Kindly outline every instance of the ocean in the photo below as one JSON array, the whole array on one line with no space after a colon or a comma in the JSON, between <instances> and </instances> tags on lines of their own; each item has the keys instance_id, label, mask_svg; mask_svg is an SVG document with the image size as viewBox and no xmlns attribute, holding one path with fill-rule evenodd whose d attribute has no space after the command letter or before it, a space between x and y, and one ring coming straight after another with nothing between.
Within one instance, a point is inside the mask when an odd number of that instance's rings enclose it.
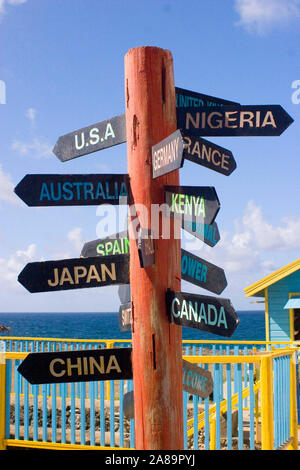
<instances>
[{"instance_id":1,"label":"ocean","mask_svg":"<svg viewBox=\"0 0 300 470\"><path fill-rule=\"evenodd\" d=\"M0 324L10 328L10 336L17 337L61 338L76 339L131 339L131 332L121 332L119 327L118 318L118 313L68 313L0 313ZM265 316L264 311L237 311L240 322L232 336L228 338L190 328L182 327L182 336L184 340L204 340L265 341ZM7 332L1 332L0 336L7 336Z\"/></svg>"}]
</instances>

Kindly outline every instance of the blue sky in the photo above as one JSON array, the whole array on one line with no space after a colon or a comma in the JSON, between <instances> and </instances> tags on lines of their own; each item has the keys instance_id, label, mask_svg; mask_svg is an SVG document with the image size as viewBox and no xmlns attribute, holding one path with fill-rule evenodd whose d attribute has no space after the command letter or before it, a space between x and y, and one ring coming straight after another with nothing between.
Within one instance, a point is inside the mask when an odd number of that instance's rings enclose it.
<instances>
[{"instance_id":1,"label":"blue sky","mask_svg":"<svg viewBox=\"0 0 300 470\"><path fill-rule=\"evenodd\" d=\"M27 173L127 173L126 144L61 163L51 151L59 136L114 116L124 112L124 57L129 49L141 46L157 46L172 51L176 86L246 104L280 104L296 121L279 137L232 137L207 139L233 151L238 168L228 177L189 162L180 170L181 185L215 186L221 206L217 221L222 240L212 249L184 233L182 247L225 269L228 285L220 296L230 298L236 310L262 309L262 304L252 304L245 297L243 289L273 271L299 258L300 236L299 132L300 128L300 2L296 0L122 0L0 0L0 116L0 311L117 311L120 304L116 286L39 294L29 294L17 281L18 274L28 262L79 257L83 243L97 238L100 218L96 207L29 208L13 194L13 189ZM189 292L209 293L183 281L181 290Z\"/></svg>"}]
</instances>

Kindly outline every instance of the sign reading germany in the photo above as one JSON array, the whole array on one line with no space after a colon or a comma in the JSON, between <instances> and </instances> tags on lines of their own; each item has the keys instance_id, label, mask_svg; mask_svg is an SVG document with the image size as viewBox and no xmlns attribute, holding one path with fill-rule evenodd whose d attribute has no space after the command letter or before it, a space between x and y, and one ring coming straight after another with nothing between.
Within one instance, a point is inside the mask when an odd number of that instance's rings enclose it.
<instances>
[{"instance_id":1,"label":"sign reading germany","mask_svg":"<svg viewBox=\"0 0 300 470\"><path fill-rule=\"evenodd\" d=\"M176 292L168 290L166 295L167 311L170 322L187 327L193 328L221 336L230 337L234 332L239 322L239 319L229 299L225 299L180 292Z\"/></svg>"},{"instance_id":2,"label":"sign reading germany","mask_svg":"<svg viewBox=\"0 0 300 470\"><path fill-rule=\"evenodd\" d=\"M114 349L106 349L56 352L29 353L18 367L18 371L30 384L64 383L93 381L133 379L131 358L132 348L116 348Z\"/></svg>"},{"instance_id":3,"label":"sign reading germany","mask_svg":"<svg viewBox=\"0 0 300 470\"><path fill-rule=\"evenodd\" d=\"M180 130L178 130L157 144L152 147L152 165L153 179L163 175L180 168L183 164L183 141L182 136Z\"/></svg>"},{"instance_id":4,"label":"sign reading germany","mask_svg":"<svg viewBox=\"0 0 300 470\"><path fill-rule=\"evenodd\" d=\"M19 275L18 280L28 291L33 293L95 287L99 287L108 285L129 284L129 257L125 257L120 255L106 257L82 258L67 259L55 261L36 262L28 263Z\"/></svg>"},{"instance_id":5,"label":"sign reading germany","mask_svg":"<svg viewBox=\"0 0 300 470\"><path fill-rule=\"evenodd\" d=\"M104 204L116 205L129 204L130 192L129 178L127 174L88 174L84 175L76 174L67 175L43 174L36 174L25 176L16 187L14 191L28 206L86 206Z\"/></svg>"},{"instance_id":6,"label":"sign reading germany","mask_svg":"<svg viewBox=\"0 0 300 470\"><path fill-rule=\"evenodd\" d=\"M72 159L113 146L126 142L126 128L125 115L123 114L112 118L89 126L59 137L53 150L53 153L63 162Z\"/></svg>"},{"instance_id":7,"label":"sign reading germany","mask_svg":"<svg viewBox=\"0 0 300 470\"><path fill-rule=\"evenodd\" d=\"M184 134L199 136L279 136L286 130L293 120L285 110L279 105L248 105L250 106L243 105L241 106L224 106L214 110L210 107L204 107L200 109L196 109L192 107L181 109L177 109L177 127L183 130Z\"/></svg>"}]
</instances>

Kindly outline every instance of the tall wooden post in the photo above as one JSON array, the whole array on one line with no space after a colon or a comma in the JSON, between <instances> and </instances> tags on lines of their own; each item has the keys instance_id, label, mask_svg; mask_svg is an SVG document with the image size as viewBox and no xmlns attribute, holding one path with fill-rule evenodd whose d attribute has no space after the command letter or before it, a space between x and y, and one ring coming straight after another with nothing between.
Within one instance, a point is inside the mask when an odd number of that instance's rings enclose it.
<instances>
[{"instance_id":1,"label":"tall wooden post","mask_svg":"<svg viewBox=\"0 0 300 470\"><path fill-rule=\"evenodd\" d=\"M181 283L180 266L180 240L174 238L174 232L171 227L170 239L155 239L155 264L141 269L135 240L130 239L130 277L132 308L132 331L135 428L135 448L139 450L156 449L162 450L183 449L182 364L182 342L181 327L169 323L166 312L166 289L180 290ZM179 185L179 170L155 179L152 178L151 148L176 130L176 106L172 56L169 51L154 47L140 47L130 50L125 57L125 82L128 170L134 205L144 205L148 213L148 227L144 227L145 221L141 222L144 228L151 228L151 206L155 204L160 205L164 203L164 185Z\"/></svg>"}]
</instances>

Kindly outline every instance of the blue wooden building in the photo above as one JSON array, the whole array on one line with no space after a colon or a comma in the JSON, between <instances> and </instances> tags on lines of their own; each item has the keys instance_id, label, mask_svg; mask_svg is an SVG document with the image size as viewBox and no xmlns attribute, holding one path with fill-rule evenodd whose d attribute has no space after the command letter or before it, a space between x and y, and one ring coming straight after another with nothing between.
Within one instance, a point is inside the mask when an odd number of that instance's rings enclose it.
<instances>
[{"instance_id":1,"label":"blue wooden building","mask_svg":"<svg viewBox=\"0 0 300 470\"><path fill-rule=\"evenodd\" d=\"M265 301L265 321L266 341L300 341L300 259L298 259L274 272L244 289L246 297L263 297Z\"/></svg>"}]
</instances>

